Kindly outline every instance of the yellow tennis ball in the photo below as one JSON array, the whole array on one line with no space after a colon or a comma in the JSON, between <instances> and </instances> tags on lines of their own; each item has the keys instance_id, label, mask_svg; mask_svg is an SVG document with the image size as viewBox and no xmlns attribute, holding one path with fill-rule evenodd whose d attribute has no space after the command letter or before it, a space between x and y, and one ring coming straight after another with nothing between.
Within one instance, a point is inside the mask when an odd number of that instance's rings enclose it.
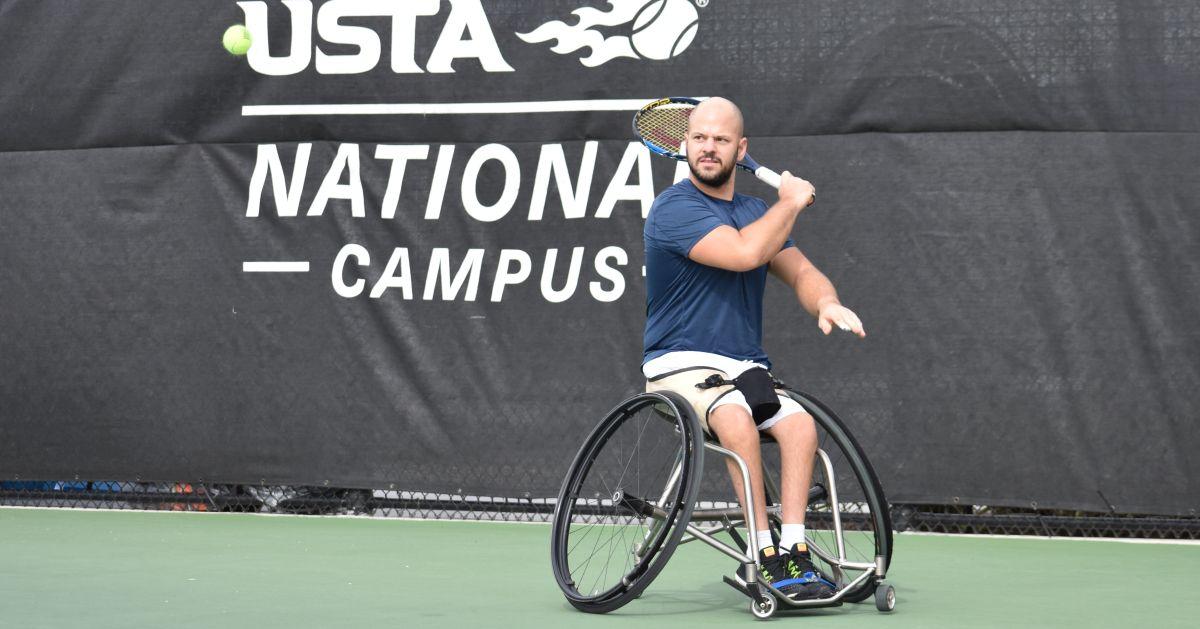
<instances>
[{"instance_id":1,"label":"yellow tennis ball","mask_svg":"<svg viewBox=\"0 0 1200 629\"><path fill-rule=\"evenodd\" d=\"M664 60L679 55L691 44L698 26L699 16L695 6L689 0L654 0L644 4L635 17L631 39L632 46L638 55L645 59Z\"/></svg>"},{"instance_id":2,"label":"yellow tennis ball","mask_svg":"<svg viewBox=\"0 0 1200 629\"><path fill-rule=\"evenodd\" d=\"M251 36L249 31L243 24L236 24L227 28L222 37L222 44L229 53L237 56L241 56L246 54L251 46L252 42Z\"/></svg>"}]
</instances>

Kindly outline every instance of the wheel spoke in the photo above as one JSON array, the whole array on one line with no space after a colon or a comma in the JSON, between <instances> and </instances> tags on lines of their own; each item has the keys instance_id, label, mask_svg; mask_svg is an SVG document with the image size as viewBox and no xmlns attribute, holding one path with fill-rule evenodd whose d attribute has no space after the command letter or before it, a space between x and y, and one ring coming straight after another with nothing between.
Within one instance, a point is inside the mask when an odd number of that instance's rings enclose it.
<instances>
[{"instance_id":1,"label":"wheel spoke","mask_svg":"<svg viewBox=\"0 0 1200 629\"><path fill-rule=\"evenodd\" d=\"M700 452L698 437L681 417L675 417L673 422L663 421L663 412L652 409L653 404L663 404L660 396L642 393L616 409L593 433L576 458L555 512L554 568L557 579L574 606L591 611L609 611L630 601L660 570L683 534L681 511L690 512L697 484L699 461L684 466L684 476L671 483L667 482L677 474L673 464L681 451L680 439L692 439L691 452ZM660 530L661 521L651 513L665 508L669 517L667 528ZM672 413L679 407L663 405Z\"/></svg>"}]
</instances>

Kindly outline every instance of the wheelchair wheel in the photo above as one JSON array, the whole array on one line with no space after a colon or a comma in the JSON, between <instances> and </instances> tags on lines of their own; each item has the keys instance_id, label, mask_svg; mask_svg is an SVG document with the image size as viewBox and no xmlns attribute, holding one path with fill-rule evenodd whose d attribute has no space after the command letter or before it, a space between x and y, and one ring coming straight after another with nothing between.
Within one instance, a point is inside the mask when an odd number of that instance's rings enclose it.
<instances>
[{"instance_id":1,"label":"wheelchair wheel","mask_svg":"<svg viewBox=\"0 0 1200 629\"><path fill-rule=\"evenodd\" d=\"M841 576L839 586L852 582L865 571L835 566L829 559L841 555L834 523L840 520L845 560L858 563L871 563L882 557L885 570L890 566L892 551L892 526L888 504L876 474L862 449L840 419L829 409L810 395L789 389L788 394L805 408L815 419L818 437L818 448L828 456L833 473L831 478L820 457L815 461L810 499L805 520L807 537L815 559L828 569L827 574ZM843 601L860 602L872 596L879 578L873 576L864 580L844 595ZM831 490L836 490L837 501L835 506Z\"/></svg>"},{"instance_id":2,"label":"wheelchair wheel","mask_svg":"<svg viewBox=\"0 0 1200 629\"><path fill-rule=\"evenodd\" d=\"M594 428L575 457L559 494L553 521L551 559L556 580L571 605L585 612L604 613L617 609L640 595L665 565L678 544L691 517L703 463L703 449L700 431L689 404L672 392L641 393L619 404Z\"/></svg>"}]
</instances>

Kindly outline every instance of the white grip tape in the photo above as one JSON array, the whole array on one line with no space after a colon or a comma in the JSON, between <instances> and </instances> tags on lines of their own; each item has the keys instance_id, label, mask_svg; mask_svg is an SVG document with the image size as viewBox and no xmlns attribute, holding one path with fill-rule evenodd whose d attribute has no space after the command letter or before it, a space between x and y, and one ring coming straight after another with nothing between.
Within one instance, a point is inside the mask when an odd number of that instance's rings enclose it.
<instances>
[{"instance_id":1,"label":"white grip tape","mask_svg":"<svg viewBox=\"0 0 1200 629\"><path fill-rule=\"evenodd\" d=\"M756 177L765 183L777 189L781 186L781 175L766 167L760 167L754 171Z\"/></svg>"}]
</instances>

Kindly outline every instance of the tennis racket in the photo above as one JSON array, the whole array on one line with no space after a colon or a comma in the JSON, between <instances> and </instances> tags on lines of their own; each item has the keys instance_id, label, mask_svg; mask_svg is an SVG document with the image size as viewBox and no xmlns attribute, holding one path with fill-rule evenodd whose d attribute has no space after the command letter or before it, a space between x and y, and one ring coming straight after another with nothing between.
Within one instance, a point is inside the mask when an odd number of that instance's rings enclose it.
<instances>
[{"instance_id":1,"label":"tennis racket","mask_svg":"<svg viewBox=\"0 0 1200 629\"><path fill-rule=\"evenodd\" d=\"M701 101L691 97L668 97L649 103L636 112L633 119L633 131L653 153L681 161L687 160L683 150L687 135L688 119L692 111ZM758 164L748 153L735 165L753 174L760 180L777 189L782 181L779 173Z\"/></svg>"}]
</instances>

